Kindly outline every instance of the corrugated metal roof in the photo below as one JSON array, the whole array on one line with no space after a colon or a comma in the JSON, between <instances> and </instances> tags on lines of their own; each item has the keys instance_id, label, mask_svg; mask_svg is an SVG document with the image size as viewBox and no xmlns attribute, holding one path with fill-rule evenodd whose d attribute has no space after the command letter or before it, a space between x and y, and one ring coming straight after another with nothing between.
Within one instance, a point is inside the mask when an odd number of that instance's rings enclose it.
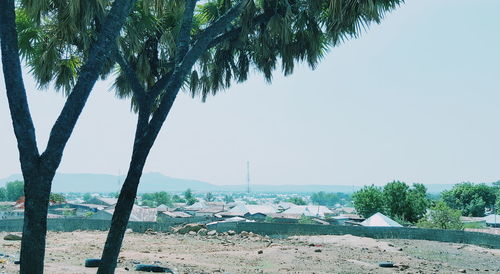
<instances>
[{"instance_id":1,"label":"corrugated metal roof","mask_svg":"<svg viewBox=\"0 0 500 274\"><path fill-rule=\"evenodd\" d=\"M362 222L361 223L362 226L377 227L403 227L400 224L388 217L380 213L375 213L374 215Z\"/></svg>"}]
</instances>

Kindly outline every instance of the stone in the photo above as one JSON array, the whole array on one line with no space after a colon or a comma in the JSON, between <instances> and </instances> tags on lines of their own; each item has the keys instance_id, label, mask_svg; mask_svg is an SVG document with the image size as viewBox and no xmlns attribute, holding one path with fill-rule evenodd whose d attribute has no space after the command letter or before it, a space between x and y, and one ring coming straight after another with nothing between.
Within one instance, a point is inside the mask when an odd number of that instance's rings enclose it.
<instances>
[{"instance_id":1,"label":"stone","mask_svg":"<svg viewBox=\"0 0 500 274\"><path fill-rule=\"evenodd\" d=\"M246 231L241 231L240 235L243 236L247 236L250 234Z\"/></svg>"},{"instance_id":2,"label":"stone","mask_svg":"<svg viewBox=\"0 0 500 274\"><path fill-rule=\"evenodd\" d=\"M466 270L464 269L459 269L458 272L461 273L466 273Z\"/></svg>"},{"instance_id":3,"label":"stone","mask_svg":"<svg viewBox=\"0 0 500 274\"><path fill-rule=\"evenodd\" d=\"M212 230L207 232L207 236L214 236L218 233L216 232L218 231Z\"/></svg>"},{"instance_id":4,"label":"stone","mask_svg":"<svg viewBox=\"0 0 500 274\"><path fill-rule=\"evenodd\" d=\"M263 254L263 250L260 250L256 253L260 254Z\"/></svg>"},{"instance_id":5,"label":"stone","mask_svg":"<svg viewBox=\"0 0 500 274\"><path fill-rule=\"evenodd\" d=\"M193 231L189 231L188 234L189 235L193 235L191 236L196 235L197 235L197 232Z\"/></svg>"},{"instance_id":6,"label":"stone","mask_svg":"<svg viewBox=\"0 0 500 274\"><path fill-rule=\"evenodd\" d=\"M4 240L15 241L19 241L23 238L22 237L14 234L7 234L4 238Z\"/></svg>"},{"instance_id":7,"label":"stone","mask_svg":"<svg viewBox=\"0 0 500 274\"><path fill-rule=\"evenodd\" d=\"M133 233L133 230L129 228L127 228L125 232L125 233L130 234L128 233Z\"/></svg>"},{"instance_id":8,"label":"stone","mask_svg":"<svg viewBox=\"0 0 500 274\"><path fill-rule=\"evenodd\" d=\"M323 251L320 249L315 249L314 252L319 253Z\"/></svg>"},{"instance_id":9,"label":"stone","mask_svg":"<svg viewBox=\"0 0 500 274\"><path fill-rule=\"evenodd\" d=\"M204 226L203 224L199 224L195 223L193 224L187 224L183 226L183 227L176 230L177 233L182 234L186 234L190 232L190 231L194 231L196 233L203 228L204 228Z\"/></svg>"},{"instance_id":10,"label":"stone","mask_svg":"<svg viewBox=\"0 0 500 274\"><path fill-rule=\"evenodd\" d=\"M202 236L206 236L208 234L208 230L204 228L203 228L198 231L198 235Z\"/></svg>"},{"instance_id":11,"label":"stone","mask_svg":"<svg viewBox=\"0 0 500 274\"><path fill-rule=\"evenodd\" d=\"M232 236L236 234L237 233L233 230L230 230L226 233L230 236Z\"/></svg>"}]
</instances>

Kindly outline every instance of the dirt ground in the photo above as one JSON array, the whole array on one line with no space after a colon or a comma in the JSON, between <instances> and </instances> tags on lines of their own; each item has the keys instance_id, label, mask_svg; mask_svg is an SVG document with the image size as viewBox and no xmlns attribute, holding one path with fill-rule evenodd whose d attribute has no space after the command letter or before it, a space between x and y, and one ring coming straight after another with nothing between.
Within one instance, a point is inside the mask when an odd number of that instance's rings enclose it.
<instances>
[{"instance_id":1,"label":"dirt ground","mask_svg":"<svg viewBox=\"0 0 500 274\"><path fill-rule=\"evenodd\" d=\"M299 236L282 239L272 239L255 235L211 236L185 235L158 233L143 234L135 233L127 233L119 259L117 273L144 273L134 271L134 265L138 263L149 264L156 264L169 267L176 273L500 273L500 250L482 248L477 246L414 240L378 240L348 235L340 236ZM84 268L83 263L86 258L99 258L106 236L106 232L94 231L49 232L47 240L46 261L46 273L96 273L96 268ZM20 241L7 241L2 238L8 233L0 232L0 251L3 255L0 260L0 273L17 273L19 266L13 263L19 256ZM395 268L382 268L377 265L382 261L394 262Z\"/></svg>"}]
</instances>

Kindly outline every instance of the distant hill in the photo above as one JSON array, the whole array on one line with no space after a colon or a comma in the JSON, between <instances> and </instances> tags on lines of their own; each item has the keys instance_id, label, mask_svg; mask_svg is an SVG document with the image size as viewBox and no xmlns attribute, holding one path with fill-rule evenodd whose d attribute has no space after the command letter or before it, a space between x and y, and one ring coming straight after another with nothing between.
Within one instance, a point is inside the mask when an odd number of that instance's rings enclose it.
<instances>
[{"instance_id":1,"label":"distant hill","mask_svg":"<svg viewBox=\"0 0 500 274\"><path fill-rule=\"evenodd\" d=\"M54 179L52 189L53 192L96 192L100 193L113 192L118 192L126 176L121 176L102 174L63 174L57 173ZM189 188L196 191L206 190L209 191L215 191L218 187L205 182L194 180L182 179L165 176L159 173L145 173L142 177L138 192L172 191L172 192L183 191ZM21 174L16 174L4 179L0 179L0 186L4 186L6 182L17 180L23 180Z\"/></svg>"},{"instance_id":2,"label":"distant hill","mask_svg":"<svg viewBox=\"0 0 500 274\"><path fill-rule=\"evenodd\" d=\"M104 174L62 174L58 173L54 178L52 192L94 192L101 193L118 192L126 176L120 176ZM209 191L215 192L219 191L236 192L242 192L246 191L246 185L216 185L201 181L195 180L175 178L164 175L160 173L145 173L142 177L138 192L155 192L159 191L178 192L184 191L188 188L198 192ZM301 193L325 191L326 192L336 192L351 193L360 189L360 186L337 185L251 185L251 192L288 193ZM426 185L429 193L436 194L454 186L450 184L435 184L433 185ZM21 174L16 174L4 179L0 179L0 186L4 186L6 182L17 180L23 180Z\"/></svg>"}]
</instances>

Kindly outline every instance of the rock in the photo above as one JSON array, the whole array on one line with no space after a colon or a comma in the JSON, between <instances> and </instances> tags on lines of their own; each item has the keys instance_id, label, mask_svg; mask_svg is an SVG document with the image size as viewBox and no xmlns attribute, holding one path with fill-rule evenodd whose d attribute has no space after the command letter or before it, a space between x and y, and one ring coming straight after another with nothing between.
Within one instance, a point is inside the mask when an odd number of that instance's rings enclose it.
<instances>
[{"instance_id":1,"label":"rock","mask_svg":"<svg viewBox=\"0 0 500 274\"><path fill-rule=\"evenodd\" d=\"M398 267L400 271L403 271L408 269L409 267L409 265L402 264L401 263Z\"/></svg>"},{"instance_id":2,"label":"rock","mask_svg":"<svg viewBox=\"0 0 500 274\"><path fill-rule=\"evenodd\" d=\"M19 241L23 238L22 237L14 234L7 234L4 238L4 240L15 241Z\"/></svg>"},{"instance_id":3,"label":"rock","mask_svg":"<svg viewBox=\"0 0 500 274\"><path fill-rule=\"evenodd\" d=\"M13 262L15 263L13 264L19 265L21 263L19 262L21 261L17 260Z\"/></svg>"},{"instance_id":4,"label":"rock","mask_svg":"<svg viewBox=\"0 0 500 274\"><path fill-rule=\"evenodd\" d=\"M246 231L241 231L240 235L243 236L247 236L250 234Z\"/></svg>"},{"instance_id":5,"label":"rock","mask_svg":"<svg viewBox=\"0 0 500 274\"><path fill-rule=\"evenodd\" d=\"M196 224L187 224L181 228L176 231L177 233L182 234L186 234L190 232L190 231L194 231L196 233L203 228L204 228L204 225L202 224L198 224L194 223Z\"/></svg>"},{"instance_id":6,"label":"rock","mask_svg":"<svg viewBox=\"0 0 500 274\"><path fill-rule=\"evenodd\" d=\"M315 249L314 252L315 252L319 253L323 251L320 249Z\"/></svg>"},{"instance_id":7,"label":"rock","mask_svg":"<svg viewBox=\"0 0 500 274\"><path fill-rule=\"evenodd\" d=\"M135 270L138 271L150 272L163 273L174 273L172 270L166 267L159 266L157 265L153 265L139 264L135 266Z\"/></svg>"},{"instance_id":8,"label":"rock","mask_svg":"<svg viewBox=\"0 0 500 274\"><path fill-rule=\"evenodd\" d=\"M84 265L86 267L99 267L101 260L102 259L94 259L90 258L92 259L86 259Z\"/></svg>"},{"instance_id":9,"label":"rock","mask_svg":"<svg viewBox=\"0 0 500 274\"><path fill-rule=\"evenodd\" d=\"M127 229L126 229L125 233L129 234L127 233L133 233L133 230L129 228Z\"/></svg>"},{"instance_id":10,"label":"rock","mask_svg":"<svg viewBox=\"0 0 500 274\"><path fill-rule=\"evenodd\" d=\"M231 236L232 236L236 234L237 233L233 230L230 230L226 233Z\"/></svg>"},{"instance_id":11,"label":"rock","mask_svg":"<svg viewBox=\"0 0 500 274\"><path fill-rule=\"evenodd\" d=\"M208 232L208 230L204 228L203 228L198 231L198 235L202 236L206 236Z\"/></svg>"},{"instance_id":12,"label":"rock","mask_svg":"<svg viewBox=\"0 0 500 274\"><path fill-rule=\"evenodd\" d=\"M466 270L464 269L459 269L458 272L461 273L466 273Z\"/></svg>"},{"instance_id":13,"label":"rock","mask_svg":"<svg viewBox=\"0 0 500 274\"><path fill-rule=\"evenodd\" d=\"M256 253L260 254L263 254L263 250L260 250Z\"/></svg>"},{"instance_id":14,"label":"rock","mask_svg":"<svg viewBox=\"0 0 500 274\"><path fill-rule=\"evenodd\" d=\"M207 232L207 236L213 236L217 234L217 231L213 230Z\"/></svg>"},{"instance_id":15,"label":"rock","mask_svg":"<svg viewBox=\"0 0 500 274\"><path fill-rule=\"evenodd\" d=\"M193 235L191 236L196 235L197 235L197 232L193 231L189 231L188 234L189 235Z\"/></svg>"}]
</instances>

